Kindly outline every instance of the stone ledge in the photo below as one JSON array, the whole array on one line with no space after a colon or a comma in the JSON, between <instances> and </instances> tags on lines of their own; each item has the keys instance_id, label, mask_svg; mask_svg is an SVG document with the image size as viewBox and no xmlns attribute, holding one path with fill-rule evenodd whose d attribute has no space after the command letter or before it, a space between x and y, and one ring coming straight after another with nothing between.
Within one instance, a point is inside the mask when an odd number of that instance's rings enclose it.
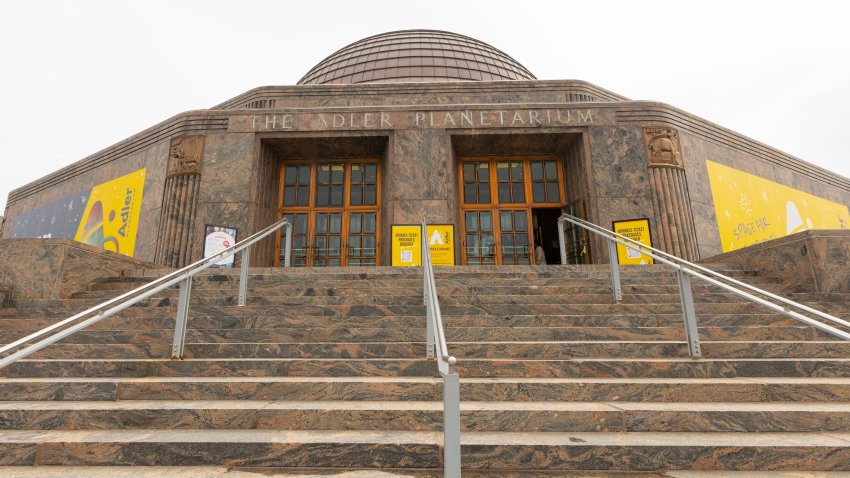
<instances>
[{"instance_id":1,"label":"stone ledge","mask_svg":"<svg viewBox=\"0 0 850 478\"><path fill-rule=\"evenodd\" d=\"M719 263L734 264L744 269L768 275L775 275L783 278L791 289L807 292L819 292L823 293L850 292L850 230L816 230L803 232L704 259L703 262L713 264Z\"/></svg>"},{"instance_id":2,"label":"stone ledge","mask_svg":"<svg viewBox=\"0 0 850 478\"><path fill-rule=\"evenodd\" d=\"M98 277L123 275L125 270L151 269L161 267L150 263L67 239L1 239L0 247L0 298L2 298L2 287L8 287L10 299L65 299L82 290Z\"/></svg>"}]
</instances>

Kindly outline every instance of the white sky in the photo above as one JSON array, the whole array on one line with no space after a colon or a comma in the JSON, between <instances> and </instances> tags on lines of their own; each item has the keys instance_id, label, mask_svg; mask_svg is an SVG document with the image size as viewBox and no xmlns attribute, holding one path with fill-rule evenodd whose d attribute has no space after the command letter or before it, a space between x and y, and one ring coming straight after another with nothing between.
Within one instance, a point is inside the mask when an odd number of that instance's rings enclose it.
<instances>
[{"instance_id":1,"label":"white sky","mask_svg":"<svg viewBox=\"0 0 850 478\"><path fill-rule=\"evenodd\" d=\"M840 1L709 1L693 2L581 1L304 1L89 1L0 0L0 215L10 191L102 149L180 112L210 107L259 85L292 85L317 62L338 49L361 38L386 31L416 28L448 30L476 38L507 52L541 79L582 79L630 98L665 102L845 176L850 176L850 157L845 150L850 126L850 4Z\"/></svg>"}]
</instances>

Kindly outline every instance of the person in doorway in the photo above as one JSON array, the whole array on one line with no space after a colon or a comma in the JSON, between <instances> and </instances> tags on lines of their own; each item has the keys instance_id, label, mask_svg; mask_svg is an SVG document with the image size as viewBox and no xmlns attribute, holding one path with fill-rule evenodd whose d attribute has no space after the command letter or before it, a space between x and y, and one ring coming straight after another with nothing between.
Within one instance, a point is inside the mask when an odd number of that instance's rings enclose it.
<instances>
[{"instance_id":1,"label":"person in doorway","mask_svg":"<svg viewBox=\"0 0 850 478\"><path fill-rule=\"evenodd\" d=\"M547 258L547 263L556 264L560 264L561 262L560 249L560 245L558 239L552 239L550 247L548 251Z\"/></svg>"},{"instance_id":2,"label":"person in doorway","mask_svg":"<svg viewBox=\"0 0 850 478\"><path fill-rule=\"evenodd\" d=\"M547 264L545 252L541 244L540 240L535 241L535 251L534 255L535 259L535 264L539 265L543 265Z\"/></svg>"}]
</instances>

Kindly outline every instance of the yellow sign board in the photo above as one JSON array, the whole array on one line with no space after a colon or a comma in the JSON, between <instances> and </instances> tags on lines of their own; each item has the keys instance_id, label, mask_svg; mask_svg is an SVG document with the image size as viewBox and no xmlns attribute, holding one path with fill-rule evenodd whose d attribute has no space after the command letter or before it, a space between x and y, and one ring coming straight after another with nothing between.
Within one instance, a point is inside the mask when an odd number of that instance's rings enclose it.
<instances>
[{"instance_id":1,"label":"yellow sign board","mask_svg":"<svg viewBox=\"0 0 850 478\"><path fill-rule=\"evenodd\" d=\"M806 230L823 229L847 229L850 225L850 213L847 206L840 204L710 161L706 161L723 252L734 250Z\"/></svg>"},{"instance_id":2,"label":"yellow sign board","mask_svg":"<svg viewBox=\"0 0 850 478\"><path fill-rule=\"evenodd\" d=\"M613 232L622 235L639 243L651 247L651 236L649 220L645 218L639 219L613 222ZM618 243L617 248L618 264L654 264L654 259L639 252L640 246L625 246Z\"/></svg>"},{"instance_id":3,"label":"yellow sign board","mask_svg":"<svg viewBox=\"0 0 850 478\"><path fill-rule=\"evenodd\" d=\"M391 234L392 238L392 266L421 266L421 226L415 225L393 225Z\"/></svg>"},{"instance_id":4,"label":"yellow sign board","mask_svg":"<svg viewBox=\"0 0 850 478\"><path fill-rule=\"evenodd\" d=\"M93 187L78 227L74 239L78 241L129 256L133 256L138 226L146 169L141 169L127 175Z\"/></svg>"},{"instance_id":5,"label":"yellow sign board","mask_svg":"<svg viewBox=\"0 0 850 478\"><path fill-rule=\"evenodd\" d=\"M437 224L433 225L427 225L426 229L432 264L435 266L455 266L455 260L454 233L453 225L447 224Z\"/></svg>"},{"instance_id":6,"label":"yellow sign board","mask_svg":"<svg viewBox=\"0 0 850 478\"><path fill-rule=\"evenodd\" d=\"M392 225L392 266L420 266L422 253L421 234L421 226L415 225ZM426 225L426 232L431 253L431 259L434 266L455 266L454 228L451 224Z\"/></svg>"}]
</instances>

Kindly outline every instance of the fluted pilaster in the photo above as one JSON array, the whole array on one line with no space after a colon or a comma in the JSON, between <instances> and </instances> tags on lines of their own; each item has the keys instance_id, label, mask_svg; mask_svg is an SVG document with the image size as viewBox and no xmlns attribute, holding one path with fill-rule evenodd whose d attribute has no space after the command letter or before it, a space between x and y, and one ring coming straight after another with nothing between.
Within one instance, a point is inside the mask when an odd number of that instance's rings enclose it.
<instances>
[{"instance_id":1,"label":"fluted pilaster","mask_svg":"<svg viewBox=\"0 0 850 478\"><path fill-rule=\"evenodd\" d=\"M192 245L194 237L194 224L200 185L204 138L200 136L188 136L173 139L171 144L167 177L165 183L157 244L154 262L170 267L180 268L192 262Z\"/></svg>"},{"instance_id":2,"label":"fluted pilaster","mask_svg":"<svg viewBox=\"0 0 850 478\"><path fill-rule=\"evenodd\" d=\"M690 261L699 260L699 254L697 238L689 196L686 174L679 144L678 133L674 130L667 128L645 128L645 141L649 172L649 176L654 208L658 221L658 244L662 250Z\"/></svg>"}]
</instances>

